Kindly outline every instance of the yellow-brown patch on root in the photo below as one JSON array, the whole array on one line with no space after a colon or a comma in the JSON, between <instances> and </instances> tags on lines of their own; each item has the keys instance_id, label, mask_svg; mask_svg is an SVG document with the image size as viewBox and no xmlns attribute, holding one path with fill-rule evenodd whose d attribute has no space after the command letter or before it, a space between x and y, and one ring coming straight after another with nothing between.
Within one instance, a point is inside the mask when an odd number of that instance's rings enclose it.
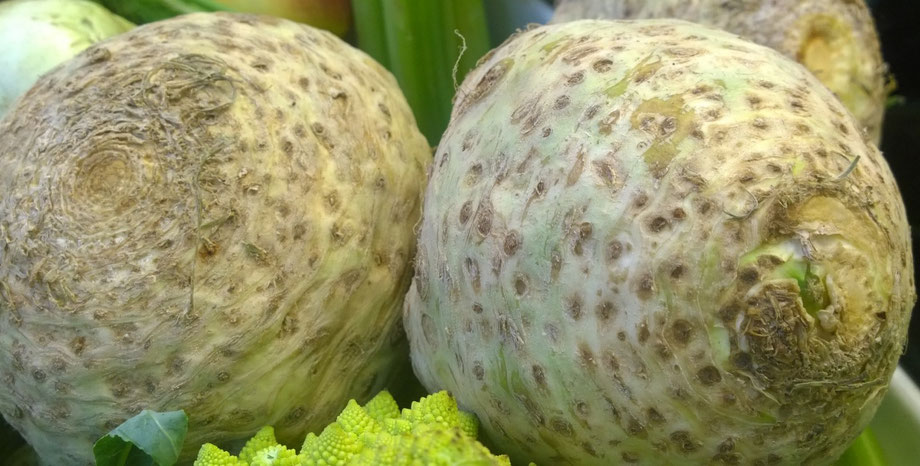
<instances>
[{"instance_id":1,"label":"yellow-brown patch on root","mask_svg":"<svg viewBox=\"0 0 920 466\"><path fill-rule=\"evenodd\" d=\"M652 142L642 155L649 169L657 178L665 173L667 167L679 151L678 146L691 132L696 116L695 112L685 109L683 97L676 95L665 100L656 98L642 102L631 116L630 121L632 129L654 130ZM646 122L654 119L654 128L646 128Z\"/></svg>"},{"instance_id":2,"label":"yellow-brown patch on root","mask_svg":"<svg viewBox=\"0 0 920 466\"><path fill-rule=\"evenodd\" d=\"M629 86L629 83L633 81L637 82L641 82L646 80L663 66L663 64L660 58L654 61L650 61L655 55L649 55L633 69L629 70L623 78L611 87L607 88L605 92L607 96L613 98L621 96Z\"/></svg>"}]
</instances>

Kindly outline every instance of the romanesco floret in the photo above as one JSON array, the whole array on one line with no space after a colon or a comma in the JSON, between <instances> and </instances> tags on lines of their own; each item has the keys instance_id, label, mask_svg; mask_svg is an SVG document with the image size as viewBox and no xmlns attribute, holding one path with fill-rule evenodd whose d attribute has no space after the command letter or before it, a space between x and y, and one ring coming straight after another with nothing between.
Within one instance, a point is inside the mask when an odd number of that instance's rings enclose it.
<instances>
[{"instance_id":1,"label":"romanesco floret","mask_svg":"<svg viewBox=\"0 0 920 466\"><path fill-rule=\"evenodd\" d=\"M343 465L348 464L348 460L363 448L358 433L346 432L336 421L325 428L323 432L311 442L309 448L303 448L301 452L305 466L322 465Z\"/></svg>"},{"instance_id":2,"label":"romanesco floret","mask_svg":"<svg viewBox=\"0 0 920 466\"><path fill-rule=\"evenodd\" d=\"M407 419L415 425L435 423L439 423L445 426L456 426L460 423L457 405L455 400L445 391L441 391L422 398L421 400L412 402L411 409L403 409L402 418Z\"/></svg>"},{"instance_id":3,"label":"romanesco floret","mask_svg":"<svg viewBox=\"0 0 920 466\"><path fill-rule=\"evenodd\" d=\"M300 466L303 462L303 458L297 454L295 450L277 444L262 449L255 453L249 463L249 466Z\"/></svg>"},{"instance_id":4,"label":"romanesco floret","mask_svg":"<svg viewBox=\"0 0 920 466\"><path fill-rule=\"evenodd\" d=\"M478 419L475 415L462 411L458 411L458 424L461 429L468 436L472 438L478 438L478 430L479 424Z\"/></svg>"},{"instance_id":5,"label":"romanesco floret","mask_svg":"<svg viewBox=\"0 0 920 466\"><path fill-rule=\"evenodd\" d=\"M511 466L507 456L493 456L487 448L477 441L478 422L475 416L459 410L455 400L445 391L426 396L401 412L392 396L384 390L362 407L352 399L336 420L318 435L311 433L305 437L300 453L277 443L272 427L264 427L245 445L238 458L209 444L202 447L196 466L234 465L247 466L311 466L378 465L382 466L447 465L459 464Z\"/></svg>"},{"instance_id":6,"label":"romanesco floret","mask_svg":"<svg viewBox=\"0 0 920 466\"><path fill-rule=\"evenodd\" d=\"M256 453L268 447L278 445L278 443L275 436L273 427L269 426L265 426L258 431L250 440L248 440L242 449L239 454L239 459L247 463L251 463Z\"/></svg>"},{"instance_id":7,"label":"romanesco floret","mask_svg":"<svg viewBox=\"0 0 920 466\"><path fill-rule=\"evenodd\" d=\"M345 408L336 419L336 423L340 425L346 432L357 435L366 432L372 432L380 429L380 424L374 419L370 415L366 409L357 404L354 400L350 400Z\"/></svg>"},{"instance_id":8,"label":"romanesco floret","mask_svg":"<svg viewBox=\"0 0 920 466\"><path fill-rule=\"evenodd\" d=\"M200 448L198 456L192 466L246 466L246 463L239 460L238 458L210 443L206 443Z\"/></svg>"},{"instance_id":9,"label":"romanesco floret","mask_svg":"<svg viewBox=\"0 0 920 466\"><path fill-rule=\"evenodd\" d=\"M400 414L399 408L395 400L389 392L385 391L382 391L369 401L364 407L368 414L375 420L382 423L384 419L398 418Z\"/></svg>"},{"instance_id":10,"label":"romanesco floret","mask_svg":"<svg viewBox=\"0 0 920 466\"><path fill-rule=\"evenodd\" d=\"M475 466L510 466L510 461L507 456L495 456L484 446L474 438L468 436L457 426L449 427L436 423L418 425L413 431L412 435L395 437L396 442L379 443L373 448L362 450L361 454L348 464L358 466L368 466L384 464L391 466L408 466L412 465L445 466L460 464Z\"/></svg>"}]
</instances>

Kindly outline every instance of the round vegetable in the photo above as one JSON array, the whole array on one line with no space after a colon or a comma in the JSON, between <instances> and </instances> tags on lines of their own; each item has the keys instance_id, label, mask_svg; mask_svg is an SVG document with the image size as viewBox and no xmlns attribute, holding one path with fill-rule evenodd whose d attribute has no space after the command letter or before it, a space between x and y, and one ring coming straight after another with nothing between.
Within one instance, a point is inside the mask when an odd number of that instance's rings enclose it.
<instances>
[{"instance_id":1,"label":"round vegetable","mask_svg":"<svg viewBox=\"0 0 920 466\"><path fill-rule=\"evenodd\" d=\"M27 91L42 74L102 39L130 30L135 25L110 12L99 4L86 0L13 0L0 3L0 118L4 115L15 100Z\"/></svg>"},{"instance_id":2,"label":"round vegetable","mask_svg":"<svg viewBox=\"0 0 920 466\"><path fill-rule=\"evenodd\" d=\"M723 29L775 49L805 65L821 82L832 90L856 118L861 131L865 130L871 140L878 143L881 136L881 129L888 91L886 81L887 67L883 61L872 15L863 0L755 0L735 1L713 0L559 0L552 22L582 19L629 19L678 18Z\"/></svg>"},{"instance_id":3,"label":"round vegetable","mask_svg":"<svg viewBox=\"0 0 920 466\"><path fill-rule=\"evenodd\" d=\"M331 421L349 398L366 399L383 387L390 372L407 363L407 347L398 323L402 300L411 278L411 260L430 150L392 76L369 57L329 33L277 18L204 12L149 24L94 46L42 78L0 124L0 308L0 411L49 464L89 464L94 440L143 408L159 411L185 409L191 421L183 461L190 461L203 441L223 443L249 437L263 424L274 424L280 441L294 441Z\"/></svg>"},{"instance_id":4,"label":"round vegetable","mask_svg":"<svg viewBox=\"0 0 920 466\"><path fill-rule=\"evenodd\" d=\"M494 443L507 448L513 459L548 464L713 464L806 464L832 462L868 423L883 396L905 342L910 311L916 299L908 225L898 187L877 148L865 140L840 102L803 67L774 51L719 30L677 20L576 21L522 31L486 57L461 85L451 121L433 162L419 235L415 277L403 310L415 371L429 390L449 390L463 408L476 412Z\"/></svg>"}]
</instances>

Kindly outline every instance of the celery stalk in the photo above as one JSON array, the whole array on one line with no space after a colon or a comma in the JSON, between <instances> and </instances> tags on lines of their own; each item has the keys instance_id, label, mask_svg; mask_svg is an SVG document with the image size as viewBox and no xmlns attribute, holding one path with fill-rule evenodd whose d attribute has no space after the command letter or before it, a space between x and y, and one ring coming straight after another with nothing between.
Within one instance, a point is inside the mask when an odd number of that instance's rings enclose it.
<instances>
[{"instance_id":1,"label":"celery stalk","mask_svg":"<svg viewBox=\"0 0 920 466\"><path fill-rule=\"evenodd\" d=\"M129 20L138 24L143 24L160 20L183 14L205 11L217 11L228 10L227 8L211 0L97 0L112 11Z\"/></svg>"},{"instance_id":2,"label":"celery stalk","mask_svg":"<svg viewBox=\"0 0 920 466\"><path fill-rule=\"evenodd\" d=\"M454 92L454 65L457 61L464 39L467 48L458 64L456 78L459 83L476 61L488 51L489 43L483 0L450 0L430 1L408 0L352 0L359 46L384 65L394 74L415 114L418 125L431 145L436 145L449 120Z\"/></svg>"},{"instance_id":3,"label":"celery stalk","mask_svg":"<svg viewBox=\"0 0 920 466\"><path fill-rule=\"evenodd\" d=\"M353 0L352 5L358 44L360 48L385 67L390 68L390 63L386 43L385 23L383 17L383 5L382 0Z\"/></svg>"}]
</instances>

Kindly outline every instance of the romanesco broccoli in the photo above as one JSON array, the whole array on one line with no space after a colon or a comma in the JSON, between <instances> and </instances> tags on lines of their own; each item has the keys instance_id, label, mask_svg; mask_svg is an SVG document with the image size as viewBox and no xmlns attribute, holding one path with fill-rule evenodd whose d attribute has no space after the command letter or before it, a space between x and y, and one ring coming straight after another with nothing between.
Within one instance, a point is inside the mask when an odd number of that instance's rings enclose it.
<instances>
[{"instance_id":1,"label":"romanesco broccoli","mask_svg":"<svg viewBox=\"0 0 920 466\"><path fill-rule=\"evenodd\" d=\"M254 454L249 464L251 466L300 466L303 464L302 457L296 453L297 452L282 445L276 444L276 445L265 447Z\"/></svg>"},{"instance_id":2,"label":"romanesco broccoli","mask_svg":"<svg viewBox=\"0 0 920 466\"><path fill-rule=\"evenodd\" d=\"M299 453L277 442L272 427L266 426L247 442L237 458L211 444L203 445L194 466L306 466L321 465L332 466L355 465L407 466L412 465L451 465L461 463L468 465L510 465L509 457L492 455L487 448L477 441L478 422L475 416L459 410L455 400L445 391L432 394L412 403L411 407L400 411L393 397L384 390L362 407L352 399L335 421L318 434L308 433Z\"/></svg>"},{"instance_id":3,"label":"romanesco broccoli","mask_svg":"<svg viewBox=\"0 0 920 466\"><path fill-rule=\"evenodd\" d=\"M278 443L275 436L273 427L269 426L266 426L261 429L249 440L246 443L238 455L240 460L246 463L252 463L256 453L263 449L271 446L278 445Z\"/></svg>"},{"instance_id":4,"label":"romanesco broccoli","mask_svg":"<svg viewBox=\"0 0 920 466\"><path fill-rule=\"evenodd\" d=\"M246 466L246 463L240 460L236 457L212 444L206 443L200 448L198 456L193 466Z\"/></svg>"}]
</instances>

